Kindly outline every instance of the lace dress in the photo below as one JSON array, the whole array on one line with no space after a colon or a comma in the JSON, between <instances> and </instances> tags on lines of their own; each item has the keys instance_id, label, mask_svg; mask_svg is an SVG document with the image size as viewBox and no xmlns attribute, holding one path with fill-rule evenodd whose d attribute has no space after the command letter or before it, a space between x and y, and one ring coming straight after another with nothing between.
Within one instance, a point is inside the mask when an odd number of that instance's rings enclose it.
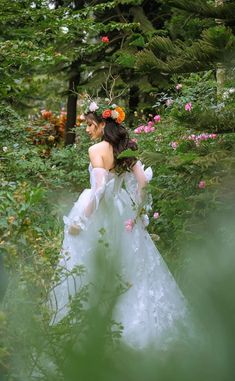
<instances>
[{"instance_id":1,"label":"lace dress","mask_svg":"<svg viewBox=\"0 0 235 381\"><path fill-rule=\"evenodd\" d=\"M132 206L140 203L140 187L136 177L131 171L118 175L101 168L92 168L91 163L89 166L91 189L85 189L75 203L68 216L64 218L65 225L63 246L59 266L63 267L69 274L76 266L83 265L87 271L83 278L82 282L92 281L92 272L94 268L94 254L97 249L97 242L105 242L107 250L106 251L107 261L116 260L121 278L130 285L128 289L119 297L113 312L115 321L122 323L123 327L122 338L127 345L136 348L144 348L149 345L160 347L165 345L174 337L178 323L184 321L187 313L186 302L173 277L147 231L142 219L138 219L131 232L125 229L125 221L136 218L136 208ZM77 278L73 275L65 277L54 289L52 295L52 304L57 311L52 324L58 323L68 312L68 304L70 297L78 292L81 285L81 277ZM152 173L151 168L144 169L140 160L136 165L138 171L144 173L147 181L151 181ZM72 225L77 225L81 230L78 235L70 235L69 230ZM109 269L107 264L107 274Z\"/></svg>"}]
</instances>

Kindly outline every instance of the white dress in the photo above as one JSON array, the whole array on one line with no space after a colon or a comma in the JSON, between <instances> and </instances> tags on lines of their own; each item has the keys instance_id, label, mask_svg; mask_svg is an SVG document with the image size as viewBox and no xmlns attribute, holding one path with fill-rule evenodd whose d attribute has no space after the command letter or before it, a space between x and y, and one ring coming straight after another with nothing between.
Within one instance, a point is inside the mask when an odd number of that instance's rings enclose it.
<instances>
[{"instance_id":1,"label":"white dress","mask_svg":"<svg viewBox=\"0 0 235 381\"><path fill-rule=\"evenodd\" d=\"M135 218L139 197L139 189L137 180L132 172L126 172L120 175L108 171L102 168L92 168L91 163L89 166L91 189L85 189L75 203L68 216L64 218L65 225L64 238L60 261L58 266L63 268L66 274L55 287L51 295L52 306L56 312L53 319L53 324L57 324L69 311L69 299L78 292L82 284L94 281L95 257L99 244L106 262L105 275L106 279L103 279L104 274L97 280L105 283L109 281L113 263L118 269L118 273L128 287L119 297L113 311L113 317L115 321L123 324L122 340L131 347L142 348L153 345L159 348L164 347L174 336L177 331L177 326L186 319L187 311L186 302L178 286L146 229L141 219L137 220L132 231L127 231L124 224L127 220ZM144 172L148 182L152 179L151 167L144 170L141 161L137 162L138 170ZM86 272L83 276L77 276L71 273L76 266L85 266ZM69 234L70 225L78 225L83 230L77 235Z\"/></svg>"}]
</instances>

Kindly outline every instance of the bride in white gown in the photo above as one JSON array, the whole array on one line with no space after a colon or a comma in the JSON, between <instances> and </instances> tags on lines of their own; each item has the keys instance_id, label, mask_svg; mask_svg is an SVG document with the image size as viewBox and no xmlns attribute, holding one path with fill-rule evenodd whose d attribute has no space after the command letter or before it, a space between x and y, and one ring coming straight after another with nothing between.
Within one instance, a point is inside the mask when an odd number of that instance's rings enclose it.
<instances>
[{"instance_id":1,"label":"bride in white gown","mask_svg":"<svg viewBox=\"0 0 235 381\"><path fill-rule=\"evenodd\" d=\"M119 297L113 312L113 319L123 324L122 338L127 345L136 348L144 348L152 344L159 348L165 346L174 336L177 331L177 326L186 319L187 311L186 302L172 275L158 251L146 229L148 216L138 214L146 197L145 187L152 177L151 168L144 170L141 162L133 158L117 158L118 154L127 148L136 149L136 143L130 140L127 130L121 124L124 114L122 109L113 105L102 111L93 101L85 115L86 129L92 140L103 139L99 143L92 145L89 149L90 164L89 168L91 189L85 189L75 203L68 216L64 218L65 225L64 239L59 266L63 268L67 273L55 287L51 295L51 304L56 311L52 324L56 324L68 314L70 298L78 292L81 285L81 278L83 283L92 283L94 264L98 244L103 242L104 254L108 273L112 260L118 268L121 278L130 285L124 293ZM85 266L86 272L83 276L69 275L76 266ZM148 204L144 208L148 210Z\"/></svg>"}]
</instances>

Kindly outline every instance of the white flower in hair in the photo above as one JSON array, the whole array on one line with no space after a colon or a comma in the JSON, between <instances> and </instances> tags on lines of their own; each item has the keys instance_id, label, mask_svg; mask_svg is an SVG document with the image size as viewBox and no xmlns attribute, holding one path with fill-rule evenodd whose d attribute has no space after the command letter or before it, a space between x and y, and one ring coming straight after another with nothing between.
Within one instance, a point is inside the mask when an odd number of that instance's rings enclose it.
<instances>
[{"instance_id":1,"label":"white flower in hair","mask_svg":"<svg viewBox=\"0 0 235 381\"><path fill-rule=\"evenodd\" d=\"M94 102L91 102L89 106L89 111L91 112L95 112L98 108L99 110L98 104L97 106L96 102L92 101Z\"/></svg>"},{"instance_id":2,"label":"white flower in hair","mask_svg":"<svg viewBox=\"0 0 235 381\"><path fill-rule=\"evenodd\" d=\"M119 116L119 112L115 111L117 110L112 110L111 112L111 116L113 119L117 119Z\"/></svg>"}]
</instances>

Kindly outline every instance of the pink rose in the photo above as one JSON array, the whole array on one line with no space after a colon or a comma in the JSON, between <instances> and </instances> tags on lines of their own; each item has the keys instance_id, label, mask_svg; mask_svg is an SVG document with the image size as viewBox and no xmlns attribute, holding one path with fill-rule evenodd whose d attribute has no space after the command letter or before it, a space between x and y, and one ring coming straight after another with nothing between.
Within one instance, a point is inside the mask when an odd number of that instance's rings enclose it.
<instances>
[{"instance_id":1,"label":"pink rose","mask_svg":"<svg viewBox=\"0 0 235 381\"><path fill-rule=\"evenodd\" d=\"M176 142L171 142L171 146L175 151L177 149L178 145L178 143Z\"/></svg>"},{"instance_id":2,"label":"pink rose","mask_svg":"<svg viewBox=\"0 0 235 381\"><path fill-rule=\"evenodd\" d=\"M198 185L198 186L200 189L204 189L206 186L206 182L202 180L201 180Z\"/></svg>"},{"instance_id":3,"label":"pink rose","mask_svg":"<svg viewBox=\"0 0 235 381\"><path fill-rule=\"evenodd\" d=\"M188 140L193 140L194 142L197 138L196 135L193 134L188 136Z\"/></svg>"},{"instance_id":4,"label":"pink rose","mask_svg":"<svg viewBox=\"0 0 235 381\"><path fill-rule=\"evenodd\" d=\"M141 134L144 130L145 126L143 125L141 125L137 127L134 131L134 133L139 134Z\"/></svg>"},{"instance_id":5,"label":"pink rose","mask_svg":"<svg viewBox=\"0 0 235 381\"><path fill-rule=\"evenodd\" d=\"M171 106L174 102L172 99L167 99L165 103L167 107Z\"/></svg>"},{"instance_id":6,"label":"pink rose","mask_svg":"<svg viewBox=\"0 0 235 381\"><path fill-rule=\"evenodd\" d=\"M131 232L133 230L134 224L134 220L130 219L128 219L125 223L124 222L126 231Z\"/></svg>"},{"instance_id":7,"label":"pink rose","mask_svg":"<svg viewBox=\"0 0 235 381\"><path fill-rule=\"evenodd\" d=\"M217 134L213 133L209 135L211 139L216 139L217 138Z\"/></svg>"},{"instance_id":8,"label":"pink rose","mask_svg":"<svg viewBox=\"0 0 235 381\"><path fill-rule=\"evenodd\" d=\"M182 84L177 84L175 88L176 88L177 92L178 91L182 89Z\"/></svg>"},{"instance_id":9,"label":"pink rose","mask_svg":"<svg viewBox=\"0 0 235 381\"><path fill-rule=\"evenodd\" d=\"M153 215L154 220L155 219L158 219L159 217L159 212L155 212Z\"/></svg>"},{"instance_id":10,"label":"pink rose","mask_svg":"<svg viewBox=\"0 0 235 381\"><path fill-rule=\"evenodd\" d=\"M155 115L154 118L153 118L156 123L159 123L161 120L161 116L159 115Z\"/></svg>"},{"instance_id":11,"label":"pink rose","mask_svg":"<svg viewBox=\"0 0 235 381\"><path fill-rule=\"evenodd\" d=\"M105 43L109 43L109 37L107 36L103 36L101 39L102 42Z\"/></svg>"},{"instance_id":12,"label":"pink rose","mask_svg":"<svg viewBox=\"0 0 235 381\"><path fill-rule=\"evenodd\" d=\"M149 126L145 126L144 128L144 132L147 133L149 133L151 131L151 127Z\"/></svg>"},{"instance_id":13,"label":"pink rose","mask_svg":"<svg viewBox=\"0 0 235 381\"><path fill-rule=\"evenodd\" d=\"M203 134L199 135L200 140L207 140L208 139L208 135L204 133L201 133Z\"/></svg>"},{"instance_id":14,"label":"pink rose","mask_svg":"<svg viewBox=\"0 0 235 381\"><path fill-rule=\"evenodd\" d=\"M149 121L147 125L149 126L147 127L153 127L154 123L151 121Z\"/></svg>"},{"instance_id":15,"label":"pink rose","mask_svg":"<svg viewBox=\"0 0 235 381\"><path fill-rule=\"evenodd\" d=\"M134 131L135 134L141 134L142 131L141 131L140 127L137 127Z\"/></svg>"},{"instance_id":16,"label":"pink rose","mask_svg":"<svg viewBox=\"0 0 235 381\"><path fill-rule=\"evenodd\" d=\"M187 111L191 111L192 107L192 103L190 102L188 103L186 103L185 106L185 110Z\"/></svg>"}]
</instances>

